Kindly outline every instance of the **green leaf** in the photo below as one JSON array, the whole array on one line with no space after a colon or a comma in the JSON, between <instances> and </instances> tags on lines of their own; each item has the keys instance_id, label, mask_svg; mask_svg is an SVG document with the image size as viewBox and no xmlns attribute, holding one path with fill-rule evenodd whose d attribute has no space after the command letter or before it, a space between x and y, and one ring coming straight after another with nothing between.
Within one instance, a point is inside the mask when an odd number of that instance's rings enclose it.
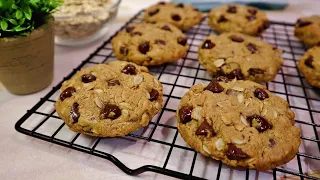
<instances>
[{"instance_id":1,"label":"green leaf","mask_svg":"<svg viewBox=\"0 0 320 180\"><path fill-rule=\"evenodd\" d=\"M8 27L8 23L4 20L3 19L0 23L1 29L5 31L5 29L6 31Z\"/></svg>"},{"instance_id":2,"label":"green leaf","mask_svg":"<svg viewBox=\"0 0 320 180\"><path fill-rule=\"evenodd\" d=\"M17 26L13 28L16 32L18 32L26 30L30 28L30 26L26 27Z\"/></svg>"},{"instance_id":3,"label":"green leaf","mask_svg":"<svg viewBox=\"0 0 320 180\"><path fill-rule=\"evenodd\" d=\"M19 8L16 4L12 4L11 8L14 9L18 9Z\"/></svg>"},{"instance_id":4,"label":"green leaf","mask_svg":"<svg viewBox=\"0 0 320 180\"><path fill-rule=\"evenodd\" d=\"M9 22L14 25L18 25L17 21L14 19L8 19Z\"/></svg>"},{"instance_id":5,"label":"green leaf","mask_svg":"<svg viewBox=\"0 0 320 180\"><path fill-rule=\"evenodd\" d=\"M19 18L19 25L20 25L24 24L25 20L25 18L21 18L20 20Z\"/></svg>"},{"instance_id":6,"label":"green leaf","mask_svg":"<svg viewBox=\"0 0 320 180\"><path fill-rule=\"evenodd\" d=\"M25 16L28 20L31 20L32 16L32 12L31 8L27 5L24 5L22 8L23 11Z\"/></svg>"},{"instance_id":7,"label":"green leaf","mask_svg":"<svg viewBox=\"0 0 320 180\"><path fill-rule=\"evenodd\" d=\"M17 10L15 13L16 19L18 19L18 20L22 18L23 16L23 14L21 10Z\"/></svg>"}]
</instances>

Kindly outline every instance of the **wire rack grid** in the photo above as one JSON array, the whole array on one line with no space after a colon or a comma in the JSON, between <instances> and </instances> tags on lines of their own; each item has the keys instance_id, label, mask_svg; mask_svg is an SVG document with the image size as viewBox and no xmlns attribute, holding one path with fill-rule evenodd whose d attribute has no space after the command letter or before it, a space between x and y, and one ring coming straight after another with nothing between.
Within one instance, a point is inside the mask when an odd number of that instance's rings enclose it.
<instances>
[{"instance_id":1,"label":"wire rack grid","mask_svg":"<svg viewBox=\"0 0 320 180\"><path fill-rule=\"evenodd\" d=\"M94 52L46 95L16 123L15 127L17 131L30 136L109 160L126 173L130 175L136 175L148 171L159 173L181 179L281 179L286 178L309 179L319 179L312 175L311 171L319 170L320 152L319 132L320 128L320 91L309 86L299 72L296 66L297 60L302 56L306 49L293 35L293 24L272 22L270 27L261 38L283 50L284 65L274 81L265 84L270 91L280 96L289 102L291 108L296 114L296 126L302 130L302 143L296 157L288 163L272 170L263 172L241 168L234 168L226 165L221 162L206 158L192 149L186 144L178 133L176 126L175 112L181 98L192 85L199 83L209 83L212 78L197 61L197 50L199 45L204 38L214 32L204 20L201 24L185 32L188 38L189 49L186 56L175 63L149 68L152 73L159 78L164 87L164 106L160 113L154 117L148 126L124 137L116 138L101 138L91 137L70 131L56 113L53 106L59 95L59 89L63 81L72 77L79 69L101 63L105 63L115 60L110 41L113 36ZM123 26L119 31L131 24L143 22L143 11L141 11Z\"/></svg>"}]
</instances>

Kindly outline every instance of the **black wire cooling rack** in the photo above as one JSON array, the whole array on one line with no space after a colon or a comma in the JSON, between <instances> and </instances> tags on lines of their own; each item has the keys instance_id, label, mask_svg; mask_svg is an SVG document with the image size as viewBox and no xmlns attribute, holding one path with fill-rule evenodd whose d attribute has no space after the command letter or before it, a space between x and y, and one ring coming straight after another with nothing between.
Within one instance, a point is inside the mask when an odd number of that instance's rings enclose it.
<instances>
[{"instance_id":1,"label":"black wire cooling rack","mask_svg":"<svg viewBox=\"0 0 320 180\"><path fill-rule=\"evenodd\" d=\"M164 87L164 106L160 113L153 119L147 127L121 138L99 138L91 137L70 131L57 115L53 107L54 102L58 97L62 82L57 85L18 121L15 126L17 131L30 136L109 160L124 172L130 175L137 175L144 172L149 171L183 179L286 179L318 179L312 172L320 169L320 143L319 139L320 125L320 91L309 86L299 72L296 66L296 61L305 53L305 48L293 35L294 25L286 23L272 22L270 27L261 38L284 50L283 56L285 60L282 68L275 80L266 84L267 88L272 92L282 97L288 101L292 110L296 113L296 126L302 130L302 144L295 158L287 164L265 172L240 168L233 168L224 164L220 161L216 161L203 156L187 146L178 133L176 126L175 112L182 95L193 85L200 82L209 83L211 78L197 60L197 52L198 46L205 37L214 32L204 20L201 24L187 31L186 33L190 47L186 56L175 63L150 68L151 72L158 77ZM81 68L111 61L115 59L110 42L111 37L67 76L64 81L70 78ZM119 31L133 23L143 22L143 11L141 11L122 27Z\"/></svg>"}]
</instances>

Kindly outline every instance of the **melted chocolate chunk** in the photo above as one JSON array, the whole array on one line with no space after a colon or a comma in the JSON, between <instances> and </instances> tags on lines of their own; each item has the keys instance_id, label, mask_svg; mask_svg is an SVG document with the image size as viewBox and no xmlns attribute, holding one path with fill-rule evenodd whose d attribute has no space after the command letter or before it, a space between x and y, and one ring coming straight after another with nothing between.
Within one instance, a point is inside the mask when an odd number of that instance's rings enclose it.
<instances>
[{"instance_id":1,"label":"melted chocolate chunk","mask_svg":"<svg viewBox=\"0 0 320 180\"><path fill-rule=\"evenodd\" d=\"M158 13L159 11L159 9L154 9L156 10L149 11L148 15L149 13L149 16L152 16Z\"/></svg>"},{"instance_id":2,"label":"melted chocolate chunk","mask_svg":"<svg viewBox=\"0 0 320 180\"><path fill-rule=\"evenodd\" d=\"M261 69L257 68L250 68L248 71L249 74L252 75L260 74L264 74L265 71Z\"/></svg>"},{"instance_id":3,"label":"melted chocolate chunk","mask_svg":"<svg viewBox=\"0 0 320 180\"><path fill-rule=\"evenodd\" d=\"M260 88L257 88L254 92L254 96L261 100L263 100L267 98L269 98L269 96L265 90Z\"/></svg>"},{"instance_id":4,"label":"melted chocolate chunk","mask_svg":"<svg viewBox=\"0 0 320 180\"><path fill-rule=\"evenodd\" d=\"M224 89L219 83L217 79L215 77L204 90L208 90L214 93L219 93L223 91Z\"/></svg>"},{"instance_id":5,"label":"melted chocolate chunk","mask_svg":"<svg viewBox=\"0 0 320 180\"><path fill-rule=\"evenodd\" d=\"M180 21L181 20L181 16L177 14L172 14L171 16L172 20L176 21Z\"/></svg>"},{"instance_id":6,"label":"melted chocolate chunk","mask_svg":"<svg viewBox=\"0 0 320 180\"><path fill-rule=\"evenodd\" d=\"M120 81L116 79L112 79L114 80L109 80L108 82L108 86L115 86L120 85Z\"/></svg>"},{"instance_id":7,"label":"melted chocolate chunk","mask_svg":"<svg viewBox=\"0 0 320 180\"><path fill-rule=\"evenodd\" d=\"M125 66L121 72L129 75L135 75L136 73L136 67L133 65L131 64L129 64Z\"/></svg>"},{"instance_id":8,"label":"melted chocolate chunk","mask_svg":"<svg viewBox=\"0 0 320 180\"><path fill-rule=\"evenodd\" d=\"M137 31L138 32L133 32L129 34L132 36L136 36L134 35L141 36L142 34L142 33Z\"/></svg>"},{"instance_id":9,"label":"melted chocolate chunk","mask_svg":"<svg viewBox=\"0 0 320 180\"><path fill-rule=\"evenodd\" d=\"M247 46L246 46L249 51L253 54L257 52L258 50L255 44L251 43L248 43Z\"/></svg>"},{"instance_id":10,"label":"melted chocolate chunk","mask_svg":"<svg viewBox=\"0 0 320 180\"><path fill-rule=\"evenodd\" d=\"M217 23L227 22L229 20L227 19L226 18L224 15L221 15L219 19L218 18Z\"/></svg>"},{"instance_id":11,"label":"melted chocolate chunk","mask_svg":"<svg viewBox=\"0 0 320 180\"><path fill-rule=\"evenodd\" d=\"M227 12L232 13L236 13L236 6L229 6Z\"/></svg>"},{"instance_id":12,"label":"melted chocolate chunk","mask_svg":"<svg viewBox=\"0 0 320 180\"><path fill-rule=\"evenodd\" d=\"M245 159L250 158L250 156L244 152L239 148L234 145L235 144L229 143L228 146L228 148L226 152L226 157L227 155L228 159L233 160L241 160Z\"/></svg>"},{"instance_id":13,"label":"melted chocolate chunk","mask_svg":"<svg viewBox=\"0 0 320 180\"><path fill-rule=\"evenodd\" d=\"M156 44L166 45L166 42L164 40L156 39L155 41L155 45Z\"/></svg>"},{"instance_id":14,"label":"melted chocolate chunk","mask_svg":"<svg viewBox=\"0 0 320 180\"><path fill-rule=\"evenodd\" d=\"M259 132L260 133L261 133L267 130L272 128L273 126L270 124L269 124L267 120L262 117L258 115L252 115L254 116L247 117L247 119L250 123L250 126L256 128Z\"/></svg>"},{"instance_id":15,"label":"melted chocolate chunk","mask_svg":"<svg viewBox=\"0 0 320 180\"><path fill-rule=\"evenodd\" d=\"M152 90L150 93L150 99L148 100L152 101L157 100L159 95L159 92L157 90L153 89Z\"/></svg>"},{"instance_id":16,"label":"melted chocolate chunk","mask_svg":"<svg viewBox=\"0 0 320 180\"><path fill-rule=\"evenodd\" d=\"M161 29L169 31L171 31L170 27L168 25L164 25Z\"/></svg>"},{"instance_id":17,"label":"melted chocolate chunk","mask_svg":"<svg viewBox=\"0 0 320 180\"><path fill-rule=\"evenodd\" d=\"M128 48L123 46L121 46L120 49L120 53L124 55L127 55L128 53Z\"/></svg>"},{"instance_id":18,"label":"melted chocolate chunk","mask_svg":"<svg viewBox=\"0 0 320 180\"><path fill-rule=\"evenodd\" d=\"M79 110L79 104L75 102L72 106L70 111L70 115L73 121L73 124L77 123L79 119L80 115Z\"/></svg>"},{"instance_id":19,"label":"melted chocolate chunk","mask_svg":"<svg viewBox=\"0 0 320 180\"><path fill-rule=\"evenodd\" d=\"M205 40L201 48L204 49L211 49L215 47L215 44L211 42L212 41L208 39L206 40Z\"/></svg>"},{"instance_id":20,"label":"melted chocolate chunk","mask_svg":"<svg viewBox=\"0 0 320 180\"><path fill-rule=\"evenodd\" d=\"M184 4L180 3L179 3L175 6L178 8L183 8L184 6Z\"/></svg>"},{"instance_id":21,"label":"melted chocolate chunk","mask_svg":"<svg viewBox=\"0 0 320 180\"><path fill-rule=\"evenodd\" d=\"M256 19L256 16L252 15L248 16L246 16L246 18L248 21L252 21Z\"/></svg>"},{"instance_id":22,"label":"melted chocolate chunk","mask_svg":"<svg viewBox=\"0 0 320 180\"><path fill-rule=\"evenodd\" d=\"M192 113L193 107L189 106L183 106L179 111L180 122L184 124L185 124L190 121L192 120Z\"/></svg>"},{"instance_id":23,"label":"melted chocolate chunk","mask_svg":"<svg viewBox=\"0 0 320 180\"><path fill-rule=\"evenodd\" d=\"M312 24L312 22L308 21L303 21L299 19L297 22L298 27L302 27L307 26Z\"/></svg>"},{"instance_id":24,"label":"melted chocolate chunk","mask_svg":"<svg viewBox=\"0 0 320 180\"><path fill-rule=\"evenodd\" d=\"M244 79L244 75L242 73L241 69L236 69L230 72L230 73L226 75L228 77L226 78L232 79L236 78L238 80L243 80Z\"/></svg>"},{"instance_id":25,"label":"melted chocolate chunk","mask_svg":"<svg viewBox=\"0 0 320 180\"><path fill-rule=\"evenodd\" d=\"M150 46L149 42L143 42L139 44L138 49L140 53L145 54L150 50Z\"/></svg>"},{"instance_id":26,"label":"melted chocolate chunk","mask_svg":"<svg viewBox=\"0 0 320 180\"><path fill-rule=\"evenodd\" d=\"M256 9L248 9L248 12L253 15L256 15L257 11Z\"/></svg>"},{"instance_id":27,"label":"melted chocolate chunk","mask_svg":"<svg viewBox=\"0 0 320 180\"><path fill-rule=\"evenodd\" d=\"M60 100L63 101L67 98L71 97L74 92L76 92L76 89L73 87L69 87L65 89L60 95Z\"/></svg>"},{"instance_id":28,"label":"melted chocolate chunk","mask_svg":"<svg viewBox=\"0 0 320 180\"><path fill-rule=\"evenodd\" d=\"M208 123L205 119L203 122L196 131L195 134L197 135L201 135L206 136L210 135L214 136L215 134L214 130L213 129Z\"/></svg>"},{"instance_id":29,"label":"melted chocolate chunk","mask_svg":"<svg viewBox=\"0 0 320 180\"><path fill-rule=\"evenodd\" d=\"M237 36L231 36L230 38L232 41L240 43L244 41L245 40L241 37Z\"/></svg>"},{"instance_id":30,"label":"melted chocolate chunk","mask_svg":"<svg viewBox=\"0 0 320 180\"><path fill-rule=\"evenodd\" d=\"M92 82L96 80L96 76L95 76L91 74L85 74L81 76L83 84L84 83L88 83Z\"/></svg>"},{"instance_id":31,"label":"melted chocolate chunk","mask_svg":"<svg viewBox=\"0 0 320 180\"><path fill-rule=\"evenodd\" d=\"M304 64L309 67L312 68L314 68L313 63L312 65L313 60L313 56L310 55L305 61Z\"/></svg>"},{"instance_id":32,"label":"melted chocolate chunk","mask_svg":"<svg viewBox=\"0 0 320 180\"><path fill-rule=\"evenodd\" d=\"M132 32L135 28L134 26L128 26L130 27L126 27L126 32L128 33Z\"/></svg>"},{"instance_id":33,"label":"melted chocolate chunk","mask_svg":"<svg viewBox=\"0 0 320 180\"><path fill-rule=\"evenodd\" d=\"M109 104L105 105L103 109L102 108L100 115L101 113L101 118L104 119L112 119L112 120L116 119L121 116L121 112L120 108L116 105L112 104Z\"/></svg>"},{"instance_id":34,"label":"melted chocolate chunk","mask_svg":"<svg viewBox=\"0 0 320 180\"><path fill-rule=\"evenodd\" d=\"M224 83L230 82L230 78L229 80L228 78L223 76L220 76L216 78L218 82L226 82Z\"/></svg>"},{"instance_id":35,"label":"melted chocolate chunk","mask_svg":"<svg viewBox=\"0 0 320 180\"><path fill-rule=\"evenodd\" d=\"M269 147L274 147L276 145L276 141L273 139L269 139Z\"/></svg>"},{"instance_id":36,"label":"melted chocolate chunk","mask_svg":"<svg viewBox=\"0 0 320 180\"><path fill-rule=\"evenodd\" d=\"M187 39L184 37L179 37L177 40L178 44L183 45L181 46L185 46L187 43Z\"/></svg>"}]
</instances>

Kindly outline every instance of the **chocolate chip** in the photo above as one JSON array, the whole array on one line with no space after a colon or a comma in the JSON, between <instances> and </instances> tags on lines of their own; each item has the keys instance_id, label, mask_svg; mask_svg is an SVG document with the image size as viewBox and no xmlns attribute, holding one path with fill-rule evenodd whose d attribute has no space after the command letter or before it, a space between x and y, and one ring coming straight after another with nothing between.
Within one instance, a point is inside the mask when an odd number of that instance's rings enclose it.
<instances>
[{"instance_id":1,"label":"chocolate chip","mask_svg":"<svg viewBox=\"0 0 320 180\"><path fill-rule=\"evenodd\" d=\"M261 100L263 100L267 98L269 98L269 96L265 90L260 88L257 88L254 92L254 96Z\"/></svg>"},{"instance_id":2,"label":"chocolate chip","mask_svg":"<svg viewBox=\"0 0 320 180\"><path fill-rule=\"evenodd\" d=\"M276 141L273 139L269 139L269 147L274 147L276 145Z\"/></svg>"},{"instance_id":3,"label":"chocolate chip","mask_svg":"<svg viewBox=\"0 0 320 180\"><path fill-rule=\"evenodd\" d=\"M269 28L270 24L270 22L269 21L265 21L258 29L258 33L260 33L264 31L265 29Z\"/></svg>"},{"instance_id":4,"label":"chocolate chip","mask_svg":"<svg viewBox=\"0 0 320 180\"><path fill-rule=\"evenodd\" d=\"M214 130L213 129L208 123L205 119L203 122L196 131L195 134L197 135L201 135L206 136L210 135L214 136L215 134Z\"/></svg>"},{"instance_id":5,"label":"chocolate chip","mask_svg":"<svg viewBox=\"0 0 320 180\"><path fill-rule=\"evenodd\" d=\"M241 160L245 159L250 158L250 156L244 152L239 148L237 148L234 144L230 143L228 144L228 148L226 152L226 157L227 155L228 159L233 160Z\"/></svg>"},{"instance_id":6,"label":"chocolate chip","mask_svg":"<svg viewBox=\"0 0 320 180\"><path fill-rule=\"evenodd\" d=\"M113 86L120 85L120 81L116 79L112 79L114 80L109 80L108 82L108 86Z\"/></svg>"},{"instance_id":7,"label":"chocolate chip","mask_svg":"<svg viewBox=\"0 0 320 180\"><path fill-rule=\"evenodd\" d=\"M223 76L220 76L216 78L218 82L226 82L224 83L230 82L230 78L229 80L228 78Z\"/></svg>"},{"instance_id":8,"label":"chocolate chip","mask_svg":"<svg viewBox=\"0 0 320 180\"><path fill-rule=\"evenodd\" d=\"M246 47L247 47L247 48L252 54L256 53L258 49L257 49L256 45L252 43L248 43Z\"/></svg>"},{"instance_id":9,"label":"chocolate chip","mask_svg":"<svg viewBox=\"0 0 320 180\"><path fill-rule=\"evenodd\" d=\"M249 74L252 75L260 74L264 74L265 71L261 69L257 68L250 68L248 71Z\"/></svg>"},{"instance_id":10,"label":"chocolate chip","mask_svg":"<svg viewBox=\"0 0 320 180\"><path fill-rule=\"evenodd\" d=\"M162 1L157 4L161 5L165 5L166 3Z\"/></svg>"},{"instance_id":11,"label":"chocolate chip","mask_svg":"<svg viewBox=\"0 0 320 180\"><path fill-rule=\"evenodd\" d=\"M261 133L267 130L272 128L272 125L268 123L268 121L262 117L258 115L255 115L247 117L247 120L250 122L250 126L255 128Z\"/></svg>"},{"instance_id":12,"label":"chocolate chip","mask_svg":"<svg viewBox=\"0 0 320 180\"><path fill-rule=\"evenodd\" d=\"M174 21L180 21L181 20L181 16L177 14L172 14L171 17Z\"/></svg>"},{"instance_id":13,"label":"chocolate chip","mask_svg":"<svg viewBox=\"0 0 320 180\"><path fill-rule=\"evenodd\" d=\"M138 32L134 32L130 33L131 36L135 36L136 35L141 36L142 34L143 33L136 31Z\"/></svg>"},{"instance_id":14,"label":"chocolate chip","mask_svg":"<svg viewBox=\"0 0 320 180\"><path fill-rule=\"evenodd\" d=\"M135 65L129 64L125 66L121 72L127 74L131 75L135 75L136 73L136 67L134 66Z\"/></svg>"},{"instance_id":15,"label":"chocolate chip","mask_svg":"<svg viewBox=\"0 0 320 180\"><path fill-rule=\"evenodd\" d=\"M279 49L275 46L274 45L272 49L274 50Z\"/></svg>"},{"instance_id":16,"label":"chocolate chip","mask_svg":"<svg viewBox=\"0 0 320 180\"><path fill-rule=\"evenodd\" d=\"M204 49L211 49L215 47L215 44L211 42L212 41L208 39L206 40L205 40L201 48Z\"/></svg>"},{"instance_id":17,"label":"chocolate chip","mask_svg":"<svg viewBox=\"0 0 320 180\"><path fill-rule=\"evenodd\" d=\"M81 79L82 77L82 82L87 83L88 83L92 82L96 80L96 76L95 76L91 74L86 74L82 75Z\"/></svg>"},{"instance_id":18,"label":"chocolate chip","mask_svg":"<svg viewBox=\"0 0 320 180\"><path fill-rule=\"evenodd\" d=\"M248 16L246 16L246 18L248 21L252 21L256 19L256 16L252 15Z\"/></svg>"},{"instance_id":19,"label":"chocolate chip","mask_svg":"<svg viewBox=\"0 0 320 180\"><path fill-rule=\"evenodd\" d=\"M298 27L302 27L307 26L313 23L309 21L303 21L299 19L297 22Z\"/></svg>"},{"instance_id":20,"label":"chocolate chip","mask_svg":"<svg viewBox=\"0 0 320 180\"><path fill-rule=\"evenodd\" d=\"M120 53L124 55L127 55L128 53L128 48L124 46L121 46L120 49Z\"/></svg>"},{"instance_id":21,"label":"chocolate chip","mask_svg":"<svg viewBox=\"0 0 320 180\"><path fill-rule=\"evenodd\" d=\"M74 92L76 92L76 89L73 87L69 87L65 89L60 95L60 100L63 101L67 98L71 97Z\"/></svg>"},{"instance_id":22,"label":"chocolate chip","mask_svg":"<svg viewBox=\"0 0 320 180\"><path fill-rule=\"evenodd\" d=\"M192 113L193 107L189 106L183 106L179 111L180 122L184 124L185 124L190 121L192 120Z\"/></svg>"},{"instance_id":23,"label":"chocolate chip","mask_svg":"<svg viewBox=\"0 0 320 180\"><path fill-rule=\"evenodd\" d=\"M179 37L177 40L178 44L183 45L181 46L185 46L187 43L187 38L183 37Z\"/></svg>"},{"instance_id":24,"label":"chocolate chip","mask_svg":"<svg viewBox=\"0 0 320 180\"><path fill-rule=\"evenodd\" d=\"M159 92L157 90L153 89L152 90L150 93L150 99L148 100L152 101L157 100L159 95Z\"/></svg>"},{"instance_id":25,"label":"chocolate chip","mask_svg":"<svg viewBox=\"0 0 320 180\"><path fill-rule=\"evenodd\" d=\"M198 12L200 11L200 10L196 8L193 9Z\"/></svg>"},{"instance_id":26,"label":"chocolate chip","mask_svg":"<svg viewBox=\"0 0 320 180\"><path fill-rule=\"evenodd\" d=\"M152 16L158 13L159 11L159 9L157 9L149 11L148 15L149 13L149 16Z\"/></svg>"},{"instance_id":27,"label":"chocolate chip","mask_svg":"<svg viewBox=\"0 0 320 180\"><path fill-rule=\"evenodd\" d=\"M236 6L229 6L227 12L232 13L236 13Z\"/></svg>"},{"instance_id":28,"label":"chocolate chip","mask_svg":"<svg viewBox=\"0 0 320 180\"><path fill-rule=\"evenodd\" d=\"M217 21L217 23L225 22L229 20L227 19L226 19L224 15L221 15Z\"/></svg>"},{"instance_id":29,"label":"chocolate chip","mask_svg":"<svg viewBox=\"0 0 320 180\"><path fill-rule=\"evenodd\" d=\"M312 65L313 60L313 56L310 55L305 61L304 64L309 67L312 68L314 68L313 63Z\"/></svg>"},{"instance_id":30,"label":"chocolate chip","mask_svg":"<svg viewBox=\"0 0 320 180\"><path fill-rule=\"evenodd\" d=\"M240 43L244 41L245 40L241 37L237 36L231 36L230 38L232 41Z\"/></svg>"},{"instance_id":31,"label":"chocolate chip","mask_svg":"<svg viewBox=\"0 0 320 180\"><path fill-rule=\"evenodd\" d=\"M164 25L161 29L169 31L171 31L170 27L168 25Z\"/></svg>"},{"instance_id":32,"label":"chocolate chip","mask_svg":"<svg viewBox=\"0 0 320 180\"><path fill-rule=\"evenodd\" d=\"M78 122L79 116L80 118L79 108L79 104L75 102L72 106L70 111L70 115L73 121L73 124Z\"/></svg>"},{"instance_id":33,"label":"chocolate chip","mask_svg":"<svg viewBox=\"0 0 320 180\"><path fill-rule=\"evenodd\" d=\"M219 83L217 79L215 77L204 90L208 90L214 93L219 93L223 91L224 89Z\"/></svg>"},{"instance_id":34,"label":"chocolate chip","mask_svg":"<svg viewBox=\"0 0 320 180\"><path fill-rule=\"evenodd\" d=\"M139 44L138 49L142 54L146 54L150 49L150 47L149 42L143 42Z\"/></svg>"},{"instance_id":35,"label":"chocolate chip","mask_svg":"<svg viewBox=\"0 0 320 180\"><path fill-rule=\"evenodd\" d=\"M241 69L236 69L230 72L230 73L226 75L228 77L226 78L232 79L236 78L238 80L243 80L244 79L244 75L242 73Z\"/></svg>"},{"instance_id":36,"label":"chocolate chip","mask_svg":"<svg viewBox=\"0 0 320 180\"><path fill-rule=\"evenodd\" d=\"M128 33L132 32L135 28L134 26L128 26L130 27L126 27L126 32Z\"/></svg>"},{"instance_id":37,"label":"chocolate chip","mask_svg":"<svg viewBox=\"0 0 320 180\"><path fill-rule=\"evenodd\" d=\"M178 8L183 8L184 6L184 4L180 3L175 6Z\"/></svg>"},{"instance_id":38,"label":"chocolate chip","mask_svg":"<svg viewBox=\"0 0 320 180\"><path fill-rule=\"evenodd\" d=\"M318 42L316 46L320 47L320 42Z\"/></svg>"},{"instance_id":39,"label":"chocolate chip","mask_svg":"<svg viewBox=\"0 0 320 180\"><path fill-rule=\"evenodd\" d=\"M166 42L164 40L156 39L155 42L157 44L166 45Z\"/></svg>"},{"instance_id":40,"label":"chocolate chip","mask_svg":"<svg viewBox=\"0 0 320 180\"><path fill-rule=\"evenodd\" d=\"M105 105L103 109L101 111L100 115L102 119L112 119L112 120L116 119L121 116L121 112L120 108L116 105L112 104L109 104Z\"/></svg>"},{"instance_id":41,"label":"chocolate chip","mask_svg":"<svg viewBox=\"0 0 320 180\"><path fill-rule=\"evenodd\" d=\"M248 9L248 12L253 15L255 15L257 12L257 10L255 9Z\"/></svg>"}]
</instances>

